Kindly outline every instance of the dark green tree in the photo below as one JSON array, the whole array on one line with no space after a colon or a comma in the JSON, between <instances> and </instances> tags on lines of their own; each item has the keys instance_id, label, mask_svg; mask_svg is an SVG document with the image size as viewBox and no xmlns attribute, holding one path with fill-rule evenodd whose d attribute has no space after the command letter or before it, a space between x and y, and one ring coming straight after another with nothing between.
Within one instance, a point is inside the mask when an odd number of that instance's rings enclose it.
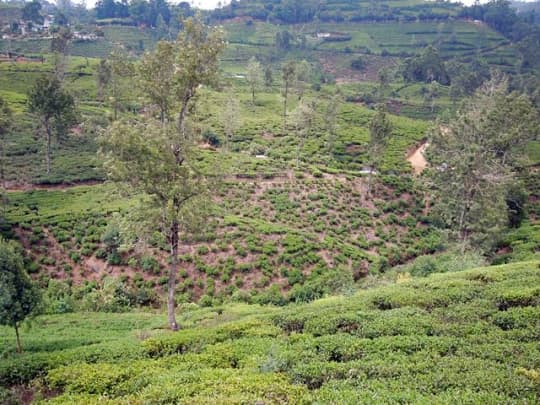
<instances>
[{"instance_id":1,"label":"dark green tree","mask_svg":"<svg viewBox=\"0 0 540 405\"><path fill-rule=\"evenodd\" d=\"M25 4L22 10L22 16L23 20L32 22L38 24L42 24L44 20L43 16L40 13L42 6L39 0L34 0Z\"/></svg>"},{"instance_id":2,"label":"dark green tree","mask_svg":"<svg viewBox=\"0 0 540 405\"><path fill-rule=\"evenodd\" d=\"M410 81L415 81L429 83L436 81L441 84L446 85L450 84L450 78L446 70L445 64L439 54L438 50L432 46L427 46L419 55L405 60L402 69L402 73L405 80Z\"/></svg>"},{"instance_id":3,"label":"dark green tree","mask_svg":"<svg viewBox=\"0 0 540 405\"><path fill-rule=\"evenodd\" d=\"M273 84L273 77L272 68L268 65L267 65L264 71L264 83L266 87L270 88Z\"/></svg>"},{"instance_id":4,"label":"dark green tree","mask_svg":"<svg viewBox=\"0 0 540 405\"><path fill-rule=\"evenodd\" d=\"M28 105L29 111L37 116L46 135L46 151L47 173L50 173L51 165L51 142L54 134L58 138L62 137L68 128L76 123L77 119L76 117L75 104L73 97L63 89L58 78L52 75L46 76L44 75L37 79L34 85L30 90L28 94Z\"/></svg>"},{"instance_id":5,"label":"dark green tree","mask_svg":"<svg viewBox=\"0 0 540 405\"><path fill-rule=\"evenodd\" d=\"M18 353L22 353L22 348L19 331L20 325L35 309L40 301L40 296L38 291L26 273L24 269L22 257L17 251L14 245L6 241L0 237L0 324L10 326L15 329Z\"/></svg>"},{"instance_id":6,"label":"dark green tree","mask_svg":"<svg viewBox=\"0 0 540 405\"><path fill-rule=\"evenodd\" d=\"M452 238L461 244L463 250L468 246L487 249L491 248L508 223L508 208L515 209L507 200L514 192L508 188L516 182L516 175L524 166L526 147L531 140L538 139L539 129L539 120L538 113L527 97L516 93L508 93L506 79L497 75L482 86L472 98L465 103L456 117L449 126L436 126L432 134L428 151L428 159L431 167L426 178L427 185L433 194L434 205L432 211L441 227L447 230Z\"/></svg>"}]
</instances>

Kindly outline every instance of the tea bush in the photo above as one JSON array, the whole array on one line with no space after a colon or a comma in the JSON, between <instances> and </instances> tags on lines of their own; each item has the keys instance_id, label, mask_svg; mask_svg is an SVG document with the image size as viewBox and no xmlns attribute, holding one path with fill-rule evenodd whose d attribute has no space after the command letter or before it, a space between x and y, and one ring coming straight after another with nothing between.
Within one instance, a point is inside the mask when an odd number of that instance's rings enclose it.
<instances>
[{"instance_id":1,"label":"tea bush","mask_svg":"<svg viewBox=\"0 0 540 405\"><path fill-rule=\"evenodd\" d=\"M6 386L28 382L37 377L58 396L42 401L46 403L195 403L358 403L375 404L382 403L501 403L524 404L538 402L538 386L535 378L539 363L540 307L537 288L540 278L537 261L533 261L429 276L362 290L343 296L325 298L306 304L293 304L283 307L236 304L202 308L195 305L181 305L178 319L182 329L175 333L163 330L166 318L151 313L117 314L68 314L39 317L40 327L22 333L27 349L23 355L15 355L12 330L0 327L0 349L4 354L0 362L0 383ZM265 294L255 294L252 299L269 302L278 297L274 288Z\"/></svg>"}]
</instances>

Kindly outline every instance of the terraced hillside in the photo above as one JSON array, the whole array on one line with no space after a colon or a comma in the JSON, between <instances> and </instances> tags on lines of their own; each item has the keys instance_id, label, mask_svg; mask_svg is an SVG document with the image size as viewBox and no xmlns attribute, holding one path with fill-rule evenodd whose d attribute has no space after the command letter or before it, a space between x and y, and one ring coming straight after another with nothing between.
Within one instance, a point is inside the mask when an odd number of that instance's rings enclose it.
<instances>
[{"instance_id":1,"label":"terraced hillside","mask_svg":"<svg viewBox=\"0 0 540 405\"><path fill-rule=\"evenodd\" d=\"M404 276L399 283L361 291L352 295L328 298L305 305L294 305L283 309L234 304L207 309L198 309L190 305L183 306L180 319L183 329L178 333L165 332L165 318L152 313L108 314L73 314L40 317L35 322L36 327L23 333L27 353L15 356L12 330L0 327L0 349L5 354L0 361L0 384L16 384L11 391L1 389L1 399L20 395L53 404L186 403L194 404L287 403L393 404L402 403L490 403L529 404L538 402L540 354L537 342L540 335L540 262L534 261L408 280ZM35 383L26 388L19 385L34 379Z\"/></svg>"},{"instance_id":2,"label":"terraced hillside","mask_svg":"<svg viewBox=\"0 0 540 405\"><path fill-rule=\"evenodd\" d=\"M425 224L423 197L415 195L411 180L389 177L373 191L378 198L367 197L367 182L361 177L320 172L312 173L285 171L281 174L258 175L254 178L239 176L226 179L216 199L215 221L207 225L202 234L193 239L187 235L180 250L182 269L179 290L184 293L183 300L201 299L206 302L219 301L241 291L249 292L243 299L280 303L284 300L280 293L290 291L286 299L293 301L313 299L330 291L332 282L344 285L367 275L407 261L419 255L436 252L442 245L437 232ZM7 217L34 262L37 280L46 288L50 279L67 280L78 286L102 281L106 277L118 277L129 286L143 290L158 291L166 284L167 246L160 238L151 239L151 251L143 254L134 251L119 253L107 246L105 239L115 212L126 215L137 199L128 200L112 192L112 187L94 186L59 190L39 190L31 192L10 193Z\"/></svg>"}]
</instances>

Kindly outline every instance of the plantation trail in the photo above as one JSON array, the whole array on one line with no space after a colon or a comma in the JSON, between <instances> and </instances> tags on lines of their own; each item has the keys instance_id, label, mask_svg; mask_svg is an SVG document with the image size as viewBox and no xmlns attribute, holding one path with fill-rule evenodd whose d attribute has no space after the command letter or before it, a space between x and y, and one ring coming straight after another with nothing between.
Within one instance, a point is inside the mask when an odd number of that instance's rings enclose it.
<instances>
[{"instance_id":1,"label":"plantation trail","mask_svg":"<svg viewBox=\"0 0 540 405\"><path fill-rule=\"evenodd\" d=\"M256 175L239 173L235 174L226 175L222 177L222 181L231 181L245 183L256 183L269 186L287 183L295 183L297 178L293 170L289 170L269 175ZM38 190L53 191L64 191L75 187L100 185L106 182L97 180L78 181L52 184L43 184L23 183L7 182L4 188L8 193L13 192L26 192ZM321 178L329 180L335 180L345 182L347 179L345 175L339 174L323 173ZM303 174L302 179L308 179L312 180L316 177L307 172Z\"/></svg>"},{"instance_id":2,"label":"plantation trail","mask_svg":"<svg viewBox=\"0 0 540 405\"><path fill-rule=\"evenodd\" d=\"M413 168L415 174L418 175L422 173L427 166L428 163L424 155L425 152L429 145L428 141L424 141L412 150L408 155L407 160Z\"/></svg>"},{"instance_id":3,"label":"plantation trail","mask_svg":"<svg viewBox=\"0 0 540 405\"><path fill-rule=\"evenodd\" d=\"M7 182L4 189L8 192L25 192L38 190L55 191L60 191L69 189L74 187L81 186L91 186L101 184L104 182L97 180L84 180L80 181L77 181L65 183L49 184L41 184L23 183Z\"/></svg>"}]
</instances>

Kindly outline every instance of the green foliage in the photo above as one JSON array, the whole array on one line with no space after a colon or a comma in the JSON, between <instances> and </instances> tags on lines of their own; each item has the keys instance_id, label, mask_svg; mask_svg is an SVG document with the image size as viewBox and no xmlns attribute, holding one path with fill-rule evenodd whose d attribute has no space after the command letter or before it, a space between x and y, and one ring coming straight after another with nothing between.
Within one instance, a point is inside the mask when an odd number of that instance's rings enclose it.
<instances>
[{"instance_id":1,"label":"green foliage","mask_svg":"<svg viewBox=\"0 0 540 405\"><path fill-rule=\"evenodd\" d=\"M60 81L54 76L44 76L38 78L28 94L28 107L29 111L37 116L46 134L47 154L47 174L51 169L51 140L54 134L57 138L63 138L66 134L68 129L77 122L74 98L62 88Z\"/></svg>"},{"instance_id":2,"label":"green foliage","mask_svg":"<svg viewBox=\"0 0 540 405\"><path fill-rule=\"evenodd\" d=\"M15 328L17 336L17 349L20 353L22 349L19 338L19 329L21 322L25 320L36 308L40 300L40 296L39 292L25 272L22 258L20 253L12 243L7 242L2 238L0 238L0 291L2 292L0 296L0 324L9 326Z\"/></svg>"},{"instance_id":3,"label":"green foliage","mask_svg":"<svg viewBox=\"0 0 540 405\"><path fill-rule=\"evenodd\" d=\"M135 403L139 402L164 403L241 403L261 401L272 403L356 402L376 404L382 399L386 402L533 403L537 400L537 372L539 317L538 261L443 274L365 290L346 296L328 298L310 303L282 308L229 304L215 309L185 305L181 321L185 328L174 333L161 330L166 319L151 313L115 314L69 314L39 317L40 326L28 332L28 352L18 357L6 350L7 339L0 339L0 348L6 355L0 361L0 381L4 384L25 383L40 375L46 390L55 390L60 394L51 400L55 403ZM9 331L0 328L1 338Z\"/></svg>"},{"instance_id":4,"label":"green foliage","mask_svg":"<svg viewBox=\"0 0 540 405\"><path fill-rule=\"evenodd\" d=\"M453 236L465 244L471 239L476 247L491 247L508 223L507 204L506 199L511 179L515 179L520 169L525 146L537 136L539 129L537 112L526 97L508 93L506 77L497 76L485 84L466 105L449 127L440 126L433 131L429 153L431 167L428 185L433 189L436 202L433 212L441 222L441 226L448 227Z\"/></svg>"},{"instance_id":5,"label":"green foliage","mask_svg":"<svg viewBox=\"0 0 540 405\"><path fill-rule=\"evenodd\" d=\"M150 256L143 256L140 260L140 265L142 269L146 272L154 274L159 274L160 272L160 266L158 262L154 257Z\"/></svg>"},{"instance_id":6,"label":"green foliage","mask_svg":"<svg viewBox=\"0 0 540 405\"><path fill-rule=\"evenodd\" d=\"M430 46L425 49L418 56L405 60L403 68L403 75L405 80L412 81L419 81L429 83L435 81L441 84L446 85L450 84L450 79L443 62L437 50L434 47Z\"/></svg>"},{"instance_id":7,"label":"green foliage","mask_svg":"<svg viewBox=\"0 0 540 405\"><path fill-rule=\"evenodd\" d=\"M397 267L396 270L401 273L408 273L414 276L424 277L434 273L442 273L460 271L469 269L485 265L485 258L480 255L480 254L472 252L459 253L450 251L450 252L434 255L426 255L417 257L414 261L405 265Z\"/></svg>"}]
</instances>

